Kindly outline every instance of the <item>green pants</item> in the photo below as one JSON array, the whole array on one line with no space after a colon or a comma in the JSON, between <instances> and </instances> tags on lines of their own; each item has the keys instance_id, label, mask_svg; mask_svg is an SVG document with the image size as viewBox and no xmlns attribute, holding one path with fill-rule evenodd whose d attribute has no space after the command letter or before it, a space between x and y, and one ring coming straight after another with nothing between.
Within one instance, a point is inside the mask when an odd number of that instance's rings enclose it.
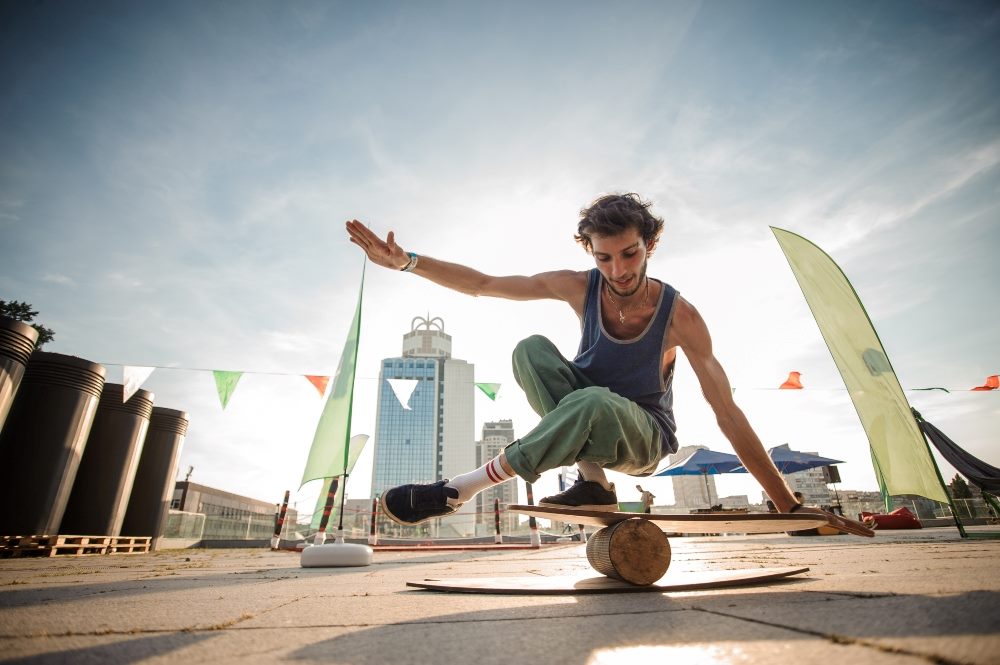
<instances>
[{"instance_id":1,"label":"green pants","mask_svg":"<svg viewBox=\"0 0 1000 665\"><path fill-rule=\"evenodd\" d=\"M547 338L535 335L518 343L513 355L514 375L532 407L541 417L539 424L530 432L505 448L505 457L514 471L528 482L536 482L544 471L584 460L634 476L647 476L654 472L662 456L660 431L651 416L634 402L603 387L596 386L571 363L565 359Z\"/></svg>"}]
</instances>

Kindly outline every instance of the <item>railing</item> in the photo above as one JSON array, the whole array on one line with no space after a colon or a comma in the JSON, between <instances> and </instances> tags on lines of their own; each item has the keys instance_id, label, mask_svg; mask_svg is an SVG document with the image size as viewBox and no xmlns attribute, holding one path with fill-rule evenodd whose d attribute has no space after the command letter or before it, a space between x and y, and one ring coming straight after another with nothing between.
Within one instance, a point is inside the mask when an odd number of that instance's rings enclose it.
<instances>
[{"instance_id":1,"label":"railing","mask_svg":"<svg viewBox=\"0 0 1000 665\"><path fill-rule=\"evenodd\" d=\"M193 540L254 540L269 539L273 533L274 519L272 515L250 513L246 517L234 518L171 510L170 509L164 534L168 538L177 538Z\"/></svg>"},{"instance_id":2,"label":"railing","mask_svg":"<svg viewBox=\"0 0 1000 665\"><path fill-rule=\"evenodd\" d=\"M169 538L177 538L191 540L201 540L204 532L205 522L205 515L201 513L194 513L175 510L169 510L166 526L164 532L164 537Z\"/></svg>"}]
</instances>

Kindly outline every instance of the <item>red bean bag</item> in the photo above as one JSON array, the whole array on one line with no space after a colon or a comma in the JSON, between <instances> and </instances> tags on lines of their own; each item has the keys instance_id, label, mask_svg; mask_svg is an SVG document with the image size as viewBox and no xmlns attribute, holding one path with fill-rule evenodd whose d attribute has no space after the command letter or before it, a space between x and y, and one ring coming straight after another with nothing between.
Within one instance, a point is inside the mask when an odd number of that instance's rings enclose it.
<instances>
[{"instance_id":1,"label":"red bean bag","mask_svg":"<svg viewBox=\"0 0 1000 665\"><path fill-rule=\"evenodd\" d=\"M865 512L861 512L861 521L873 529L918 529L923 527L914 514L905 507L901 507L887 514L880 514Z\"/></svg>"}]
</instances>

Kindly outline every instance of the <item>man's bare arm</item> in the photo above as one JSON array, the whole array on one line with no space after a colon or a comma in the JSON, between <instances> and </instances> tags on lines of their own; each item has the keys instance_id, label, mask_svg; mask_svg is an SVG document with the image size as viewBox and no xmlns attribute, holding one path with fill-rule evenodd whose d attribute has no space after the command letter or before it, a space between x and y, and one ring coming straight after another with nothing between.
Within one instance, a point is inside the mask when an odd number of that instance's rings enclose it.
<instances>
[{"instance_id":1,"label":"man's bare arm","mask_svg":"<svg viewBox=\"0 0 1000 665\"><path fill-rule=\"evenodd\" d=\"M671 341L683 349L699 380L704 395L716 416L720 429L730 442L746 468L757 480L780 511L787 512L797 504L796 500L743 413L735 403L728 378L714 355L711 338L706 325L697 310L683 299L679 299L670 333ZM875 532L859 523L833 514L815 507L803 506L795 512L822 514L834 526L851 534L873 537Z\"/></svg>"},{"instance_id":2,"label":"man's bare arm","mask_svg":"<svg viewBox=\"0 0 1000 665\"><path fill-rule=\"evenodd\" d=\"M710 334L704 321L692 305L681 298L677 304L670 332L671 342L682 348L698 379L704 395L715 415L720 429L729 441L746 468L762 486L765 491L781 512L786 512L797 503L792 492L768 455L745 415L733 400L731 386L725 371L714 356Z\"/></svg>"},{"instance_id":3,"label":"man's bare arm","mask_svg":"<svg viewBox=\"0 0 1000 665\"><path fill-rule=\"evenodd\" d=\"M586 273L567 270L541 273L533 276L492 276L466 266L421 255L413 272L418 275L447 288L474 296L488 296L516 300L556 299L566 301L581 314L586 290ZM385 242L357 220L351 220L346 226L351 241L363 249L372 262L384 267L400 270L409 263L410 257L395 241L394 232L388 232Z\"/></svg>"}]
</instances>

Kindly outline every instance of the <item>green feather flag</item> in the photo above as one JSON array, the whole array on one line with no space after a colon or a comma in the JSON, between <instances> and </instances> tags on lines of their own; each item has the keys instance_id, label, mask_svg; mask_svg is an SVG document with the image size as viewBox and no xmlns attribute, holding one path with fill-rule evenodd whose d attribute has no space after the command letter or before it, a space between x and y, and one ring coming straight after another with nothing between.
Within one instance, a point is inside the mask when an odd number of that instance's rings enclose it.
<instances>
[{"instance_id":1,"label":"green feather flag","mask_svg":"<svg viewBox=\"0 0 1000 665\"><path fill-rule=\"evenodd\" d=\"M349 467L349 443L353 394L359 342L364 278L364 267L353 320L343 350L333 384L317 426L300 487L312 480L344 475Z\"/></svg>"},{"instance_id":2,"label":"green feather flag","mask_svg":"<svg viewBox=\"0 0 1000 665\"><path fill-rule=\"evenodd\" d=\"M794 233L770 227L784 253L844 381L869 440L875 470L884 496L912 494L943 502L948 502L935 462L912 414L911 409L870 319L852 285L837 264L819 247Z\"/></svg>"},{"instance_id":3,"label":"green feather flag","mask_svg":"<svg viewBox=\"0 0 1000 665\"><path fill-rule=\"evenodd\" d=\"M349 448L349 458L346 473L350 475L369 438L365 433L351 437ZM317 500L311 522L311 526L318 529L331 483L336 479L334 477L324 479ZM342 496L346 483L342 482L338 487L330 522L333 523L338 514L338 510L342 503Z\"/></svg>"}]
</instances>

